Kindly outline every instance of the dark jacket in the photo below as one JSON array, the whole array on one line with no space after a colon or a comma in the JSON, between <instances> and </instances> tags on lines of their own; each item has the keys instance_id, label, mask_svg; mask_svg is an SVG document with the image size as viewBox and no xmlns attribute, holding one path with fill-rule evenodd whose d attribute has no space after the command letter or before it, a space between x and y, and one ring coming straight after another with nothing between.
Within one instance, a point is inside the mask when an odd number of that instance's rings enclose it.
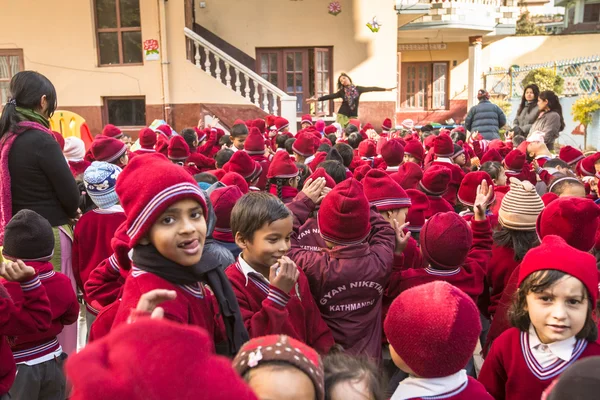
<instances>
[{"instance_id":1,"label":"dark jacket","mask_svg":"<svg viewBox=\"0 0 600 400\"><path fill-rule=\"evenodd\" d=\"M344 99L337 113L349 117L354 117L358 116L358 112L360 96L364 93L371 92L380 91L386 91L386 88L374 87L369 87L355 86L358 93L358 97L355 100L351 108L345 97L345 89L343 88L335 93L319 97L317 100L320 101L330 100L338 98Z\"/></svg>"},{"instance_id":2,"label":"dark jacket","mask_svg":"<svg viewBox=\"0 0 600 400\"><path fill-rule=\"evenodd\" d=\"M470 109L465 120L465 128L469 131L473 132L476 131L480 133L484 139L488 140L499 139L499 128L503 127L506 123L506 117L503 111L495 104L488 100L484 99Z\"/></svg>"}]
</instances>

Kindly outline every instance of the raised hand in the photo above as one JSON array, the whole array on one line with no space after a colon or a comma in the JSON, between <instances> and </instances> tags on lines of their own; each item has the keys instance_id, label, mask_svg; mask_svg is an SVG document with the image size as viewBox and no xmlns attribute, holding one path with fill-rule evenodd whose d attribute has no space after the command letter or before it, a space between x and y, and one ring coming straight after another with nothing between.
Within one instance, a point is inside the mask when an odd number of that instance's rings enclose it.
<instances>
[{"instance_id":1,"label":"raised hand","mask_svg":"<svg viewBox=\"0 0 600 400\"><path fill-rule=\"evenodd\" d=\"M295 263L288 256L284 256L276 263L270 267L269 281L271 284L287 294L292 290L299 277L299 271Z\"/></svg>"},{"instance_id":2,"label":"raised hand","mask_svg":"<svg viewBox=\"0 0 600 400\"><path fill-rule=\"evenodd\" d=\"M308 197L316 204L319 204L324 197L322 194L324 187L325 189L326 182L324 178L320 177L314 180L308 179L305 183L302 192Z\"/></svg>"},{"instance_id":3,"label":"raised hand","mask_svg":"<svg viewBox=\"0 0 600 400\"><path fill-rule=\"evenodd\" d=\"M0 265L0 276L8 281L13 282L22 282L26 281L37 274L34 268L29 266L25 265L23 261L17 260L16 262L10 261L5 262Z\"/></svg>"},{"instance_id":4,"label":"raised hand","mask_svg":"<svg viewBox=\"0 0 600 400\"><path fill-rule=\"evenodd\" d=\"M143 294L139 300L136 309L137 312L146 314L150 314L152 319L162 319L164 316L164 309L158 306L166 301L174 300L177 295L176 291L164 289L155 289Z\"/></svg>"},{"instance_id":5,"label":"raised hand","mask_svg":"<svg viewBox=\"0 0 600 400\"><path fill-rule=\"evenodd\" d=\"M394 229L396 236L396 244L395 253L399 255L404 251L406 247L411 236L411 232L404 233L404 229L410 224L408 222L401 225L399 223L396 219L392 219L392 226Z\"/></svg>"},{"instance_id":6,"label":"raised hand","mask_svg":"<svg viewBox=\"0 0 600 400\"><path fill-rule=\"evenodd\" d=\"M483 180L477 189L477 195L474 204L474 219L478 221L482 221L486 219L485 211L487 207L493 198L494 194L493 188L488 185L487 181Z\"/></svg>"}]
</instances>

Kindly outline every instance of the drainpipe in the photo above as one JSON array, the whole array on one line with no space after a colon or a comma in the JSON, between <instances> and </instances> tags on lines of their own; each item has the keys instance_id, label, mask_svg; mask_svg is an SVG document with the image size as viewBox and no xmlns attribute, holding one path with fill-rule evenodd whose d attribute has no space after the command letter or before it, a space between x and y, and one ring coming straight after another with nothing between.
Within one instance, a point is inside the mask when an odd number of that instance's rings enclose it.
<instances>
[{"instance_id":1,"label":"drainpipe","mask_svg":"<svg viewBox=\"0 0 600 400\"><path fill-rule=\"evenodd\" d=\"M171 116L170 94L169 81L168 66L169 66L167 33L166 14L166 4L167 0L157 0L158 10L159 11L158 20L161 52L160 50L161 82L161 97L163 108L163 119L170 125L172 125Z\"/></svg>"}]
</instances>

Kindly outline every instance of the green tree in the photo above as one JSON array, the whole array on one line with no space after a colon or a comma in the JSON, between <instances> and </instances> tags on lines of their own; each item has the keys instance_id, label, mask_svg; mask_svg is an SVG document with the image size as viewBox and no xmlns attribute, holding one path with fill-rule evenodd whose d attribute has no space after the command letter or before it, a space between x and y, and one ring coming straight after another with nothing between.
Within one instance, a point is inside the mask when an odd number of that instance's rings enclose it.
<instances>
[{"instance_id":1,"label":"green tree","mask_svg":"<svg viewBox=\"0 0 600 400\"><path fill-rule=\"evenodd\" d=\"M531 19L529 11L525 11L520 15L516 25L516 35L521 36L546 35L547 34L544 28L536 25Z\"/></svg>"},{"instance_id":2,"label":"green tree","mask_svg":"<svg viewBox=\"0 0 600 400\"><path fill-rule=\"evenodd\" d=\"M525 87L530 84L535 84L539 87L540 91L552 90L558 95L562 94L563 90L564 79L559 75L551 68L540 68L529 71L529 72L522 81L522 86Z\"/></svg>"},{"instance_id":3,"label":"green tree","mask_svg":"<svg viewBox=\"0 0 600 400\"><path fill-rule=\"evenodd\" d=\"M587 148L587 129L588 125L592 122L593 114L600 110L600 94L590 96L584 96L575 101L572 107L573 119L580 122L584 127L584 150L588 149Z\"/></svg>"}]
</instances>

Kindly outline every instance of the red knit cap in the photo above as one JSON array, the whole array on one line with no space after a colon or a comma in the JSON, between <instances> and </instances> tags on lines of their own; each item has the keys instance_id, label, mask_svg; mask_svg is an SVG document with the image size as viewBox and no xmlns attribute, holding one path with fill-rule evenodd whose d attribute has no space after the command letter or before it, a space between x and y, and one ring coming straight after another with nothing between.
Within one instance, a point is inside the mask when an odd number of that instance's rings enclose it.
<instances>
[{"instance_id":1,"label":"red knit cap","mask_svg":"<svg viewBox=\"0 0 600 400\"><path fill-rule=\"evenodd\" d=\"M369 158L377 156L377 146L375 141L370 139L366 140L364 140L360 142L358 149L359 156L361 157L365 157Z\"/></svg>"},{"instance_id":2,"label":"red knit cap","mask_svg":"<svg viewBox=\"0 0 600 400\"><path fill-rule=\"evenodd\" d=\"M320 144L326 144L330 146L332 146L332 142L326 137L322 137L320 140Z\"/></svg>"},{"instance_id":3,"label":"red knit cap","mask_svg":"<svg viewBox=\"0 0 600 400\"><path fill-rule=\"evenodd\" d=\"M311 174L308 178L309 179L315 180L319 178L324 178L326 183L326 187L333 189L336 185L336 183L330 175L326 172L324 168L317 168L316 171Z\"/></svg>"},{"instance_id":4,"label":"red knit cap","mask_svg":"<svg viewBox=\"0 0 600 400\"><path fill-rule=\"evenodd\" d=\"M431 136L427 136L424 140L424 145L425 149L429 150L429 149L433 148L435 140L436 140L437 136L435 135L429 135Z\"/></svg>"},{"instance_id":5,"label":"red knit cap","mask_svg":"<svg viewBox=\"0 0 600 400\"><path fill-rule=\"evenodd\" d=\"M583 154L580 150L568 145L561 148L559 154L559 158L564 161L571 166L584 158Z\"/></svg>"},{"instance_id":6,"label":"red knit cap","mask_svg":"<svg viewBox=\"0 0 600 400\"><path fill-rule=\"evenodd\" d=\"M173 136L169 142L168 151L168 158L173 161L185 161L190 155L190 150L188 144L182 136Z\"/></svg>"},{"instance_id":7,"label":"red knit cap","mask_svg":"<svg viewBox=\"0 0 600 400\"><path fill-rule=\"evenodd\" d=\"M428 197L420 191L415 189L409 189L405 191L411 200L411 206L408 210L406 221L409 222L407 229L412 232L420 232L426 220L425 217L425 212L429 209L430 205Z\"/></svg>"},{"instance_id":8,"label":"red knit cap","mask_svg":"<svg viewBox=\"0 0 600 400\"><path fill-rule=\"evenodd\" d=\"M355 126L359 129L361 128L361 123L359 119L350 119L348 123Z\"/></svg>"},{"instance_id":9,"label":"red knit cap","mask_svg":"<svg viewBox=\"0 0 600 400\"><path fill-rule=\"evenodd\" d=\"M275 178L279 178L286 179L295 177L298 175L299 171L293 160L287 152L282 151L276 153L269 167L267 177L269 179Z\"/></svg>"},{"instance_id":10,"label":"red knit cap","mask_svg":"<svg viewBox=\"0 0 600 400\"><path fill-rule=\"evenodd\" d=\"M402 188L407 189L415 189L420 181L423 177L423 170L416 164L412 162L406 162L402 164L397 172L390 175Z\"/></svg>"},{"instance_id":11,"label":"red knit cap","mask_svg":"<svg viewBox=\"0 0 600 400\"><path fill-rule=\"evenodd\" d=\"M409 140L404 148L404 153L409 155L417 159L422 162L425 157L424 149L420 141L414 140Z\"/></svg>"},{"instance_id":12,"label":"red knit cap","mask_svg":"<svg viewBox=\"0 0 600 400\"><path fill-rule=\"evenodd\" d=\"M588 291L592 306L595 310L598 296L598 271L596 267L596 260L594 256L589 253L577 249L571 246L560 236L550 235L543 238L541 245L534 248L528 251L521 263L518 278L518 287L531 274L538 271L547 270L557 270L572 276L581 281Z\"/></svg>"},{"instance_id":13,"label":"red knit cap","mask_svg":"<svg viewBox=\"0 0 600 400\"><path fill-rule=\"evenodd\" d=\"M210 198L216 217L216 223L213 235L214 239L226 242L231 242L234 240L230 224L231 212L236 203L243 195L240 189L236 186L228 186L226 187L216 189L210 193Z\"/></svg>"},{"instance_id":14,"label":"red knit cap","mask_svg":"<svg viewBox=\"0 0 600 400\"><path fill-rule=\"evenodd\" d=\"M509 170L519 172L522 170L526 161L526 155L518 150L511 150L507 155L504 161L505 167Z\"/></svg>"},{"instance_id":15,"label":"red knit cap","mask_svg":"<svg viewBox=\"0 0 600 400\"><path fill-rule=\"evenodd\" d=\"M245 142L244 143L244 149L248 154L255 155L260 155L264 154L265 150L265 140L263 135L257 127L251 127Z\"/></svg>"},{"instance_id":16,"label":"red knit cap","mask_svg":"<svg viewBox=\"0 0 600 400\"><path fill-rule=\"evenodd\" d=\"M249 154L243 151L236 151L227 163L222 168L227 172L235 172L239 174L243 177L248 181L253 181L252 177L257 176L262 168L259 163L255 162L249 155Z\"/></svg>"},{"instance_id":17,"label":"red knit cap","mask_svg":"<svg viewBox=\"0 0 600 400\"><path fill-rule=\"evenodd\" d=\"M221 177L220 182L228 186L237 186L240 190L242 194L247 194L249 191L249 186L245 179L239 174L234 172L228 172Z\"/></svg>"},{"instance_id":18,"label":"red knit cap","mask_svg":"<svg viewBox=\"0 0 600 400\"><path fill-rule=\"evenodd\" d=\"M165 135L168 139L169 138L172 136L172 129L169 125L163 124L164 125L160 125L157 129L158 132Z\"/></svg>"},{"instance_id":19,"label":"red knit cap","mask_svg":"<svg viewBox=\"0 0 600 400\"><path fill-rule=\"evenodd\" d=\"M366 164L365 164L358 167L354 170L354 178L359 181L359 182L363 180L367 173L372 169L370 165Z\"/></svg>"},{"instance_id":20,"label":"red knit cap","mask_svg":"<svg viewBox=\"0 0 600 400\"><path fill-rule=\"evenodd\" d=\"M310 123L308 124L313 125L313 121L311 115L306 114L302 116L301 124L304 123Z\"/></svg>"},{"instance_id":21,"label":"red knit cap","mask_svg":"<svg viewBox=\"0 0 600 400\"><path fill-rule=\"evenodd\" d=\"M203 328L171 322L165 319L159 320L142 317L132 324L123 324L115 328L105 337L88 345L80 353L72 355L66 362L66 375L74 387L70 400L126 399L131 400L208 398L213 399L233 399L256 400L256 396L230 365L230 360L214 354L213 340ZM194 378L190 379L190 374L181 371L193 371Z\"/></svg>"},{"instance_id":22,"label":"red knit cap","mask_svg":"<svg viewBox=\"0 0 600 400\"><path fill-rule=\"evenodd\" d=\"M457 196L458 200L463 204L470 207L473 207L477 196L477 190L484 179L493 191L494 185L489 173L482 171L476 171L474 172L470 172L466 174L461 183ZM491 200L485 205L487 206L495 201L495 193Z\"/></svg>"},{"instance_id":23,"label":"red knit cap","mask_svg":"<svg viewBox=\"0 0 600 400\"><path fill-rule=\"evenodd\" d=\"M481 330L481 323L477 307L471 298L458 288L444 281L435 281L405 290L395 299L390 307L384 323L384 330L389 343L400 357L415 374L423 378L439 378L455 374L465 367L472 356L478 341Z\"/></svg>"},{"instance_id":24,"label":"red knit cap","mask_svg":"<svg viewBox=\"0 0 600 400\"><path fill-rule=\"evenodd\" d=\"M120 140L105 136L98 135L94 140L91 146L91 152L93 156L95 161L103 161L111 163L117 160L125 154L127 149L126 145Z\"/></svg>"},{"instance_id":25,"label":"red knit cap","mask_svg":"<svg viewBox=\"0 0 600 400\"><path fill-rule=\"evenodd\" d=\"M258 118L254 120L252 126L258 129L260 133L264 134L266 131L266 124L265 120L261 119L262 118Z\"/></svg>"},{"instance_id":26,"label":"red knit cap","mask_svg":"<svg viewBox=\"0 0 600 400\"><path fill-rule=\"evenodd\" d=\"M277 117L275 120L275 125L278 131L282 131L285 128L289 126L289 121L286 119L281 117Z\"/></svg>"},{"instance_id":27,"label":"red knit cap","mask_svg":"<svg viewBox=\"0 0 600 400\"><path fill-rule=\"evenodd\" d=\"M311 171L315 171L322 162L326 161L327 153L325 152L316 152L313 159L308 165Z\"/></svg>"},{"instance_id":28,"label":"red knit cap","mask_svg":"<svg viewBox=\"0 0 600 400\"><path fill-rule=\"evenodd\" d=\"M595 236L599 226L600 208L590 199L571 197L563 197L551 202L539 215L536 224L536 231L541 239L549 235L556 235L562 237L571 246L580 250L588 252L594 247L595 241Z\"/></svg>"},{"instance_id":29,"label":"red knit cap","mask_svg":"<svg viewBox=\"0 0 600 400\"><path fill-rule=\"evenodd\" d=\"M595 164L600 158L600 152L591 155L584 158L578 165L578 171L579 175L584 176L595 176L596 172L595 168Z\"/></svg>"},{"instance_id":30,"label":"red knit cap","mask_svg":"<svg viewBox=\"0 0 600 400\"><path fill-rule=\"evenodd\" d=\"M495 139L489 142L489 149L493 149L497 150L502 157L506 157L506 156L511 150L509 146L503 141L499 139Z\"/></svg>"},{"instance_id":31,"label":"red knit cap","mask_svg":"<svg viewBox=\"0 0 600 400\"><path fill-rule=\"evenodd\" d=\"M145 128L141 129L138 136L139 136L139 141L141 148L146 149L154 149L155 144L156 146L157 138L156 134L152 129L148 128Z\"/></svg>"},{"instance_id":32,"label":"red knit cap","mask_svg":"<svg viewBox=\"0 0 600 400\"><path fill-rule=\"evenodd\" d=\"M119 176L116 186L116 191L127 218L127 234L130 239L130 247L133 248L147 234L160 215L172 205L177 202L186 199L196 200L202 207L205 216L207 216L207 206L201 190L192 176L182 168L172 163L160 154L153 153L135 156Z\"/></svg>"},{"instance_id":33,"label":"red knit cap","mask_svg":"<svg viewBox=\"0 0 600 400\"><path fill-rule=\"evenodd\" d=\"M317 218L321 236L327 241L340 245L352 245L362 243L367 237L372 229L369 221L370 215L370 206L368 201L364 194L362 185L354 179L347 179L336 186L323 200Z\"/></svg>"},{"instance_id":34,"label":"red knit cap","mask_svg":"<svg viewBox=\"0 0 600 400\"><path fill-rule=\"evenodd\" d=\"M157 141L155 147L156 152L157 152L164 155L165 157L168 156L168 152L169 138L168 138L163 134L161 134L157 136Z\"/></svg>"},{"instance_id":35,"label":"red knit cap","mask_svg":"<svg viewBox=\"0 0 600 400\"><path fill-rule=\"evenodd\" d=\"M384 170L374 169L367 173L362 182L365 194L371 206L376 206L378 211L384 211L410 207L412 202L402 187L393 180Z\"/></svg>"},{"instance_id":36,"label":"red knit cap","mask_svg":"<svg viewBox=\"0 0 600 400\"><path fill-rule=\"evenodd\" d=\"M435 155L438 157L452 157L454 153L454 145L452 139L447 135L443 135L441 134L435 138L433 147Z\"/></svg>"},{"instance_id":37,"label":"red knit cap","mask_svg":"<svg viewBox=\"0 0 600 400\"><path fill-rule=\"evenodd\" d=\"M292 151L302 156L307 157L314 155L316 151L316 149L314 137L311 133L307 132L299 132L292 146Z\"/></svg>"},{"instance_id":38,"label":"red knit cap","mask_svg":"<svg viewBox=\"0 0 600 400\"><path fill-rule=\"evenodd\" d=\"M329 125L325 128L324 133L327 135L331 134L335 134L337 133L337 129L336 127L332 125Z\"/></svg>"},{"instance_id":39,"label":"red knit cap","mask_svg":"<svg viewBox=\"0 0 600 400\"><path fill-rule=\"evenodd\" d=\"M447 191L451 176L451 170L445 166L437 165L433 165L425 171L421 180L418 185L419 189L428 195L437 196L441 196Z\"/></svg>"},{"instance_id":40,"label":"red knit cap","mask_svg":"<svg viewBox=\"0 0 600 400\"><path fill-rule=\"evenodd\" d=\"M404 158L404 148L400 141L396 139L391 139L386 142L383 146L381 150L381 155L385 162L389 166L398 166L403 162Z\"/></svg>"},{"instance_id":41,"label":"red knit cap","mask_svg":"<svg viewBox=\"0 0 600 400\"><path fill-rule=\"evenodd\" d=\"M422 228L420 236L420 242L423 255L427 262L431 263L433 267L443 269L454 269L462 266L472 245L472 232L466 221L460 216L454 212L437 213L429 219Z\"/></svg>"},{"instance_id":42,"label":"red knit cap","mask_svg":"<svg viewBox=\"0 0 600 400\"><path fill-rule=\"evenodd\" d=\"M557 194L550 192L547 193L541 196L541 198L543 202L546 207L551 203L556 200L560 198L559 197Z\"/></svg>"},{"instance_id":43,"label":"red knit cap","mask_svg":"<svg viewBox=\"0 0 600 400\"><path fill-rule=\"evenodd\" d=\"M392 122L390 118L387 118L383 121L382 126L382 130L386 131L390 131L392 128Z\"/></svg>"},{"instance_id":44,"label":"red knit cap","mask_svg":"<svg viewBox=\"0 0 600 400\"><path fill-rule=\"evenodd\" d=\"M217 170L213 170L205 171L208 173L214 176L220 181L227 173L225 170L221 169L215 169Z\"/></svg>"},{"instance_id":45,"label":"red knit cap","mask_svg":"<svg viewBox=\"0 0 600 400\"><path fill-rule=\"evenodd\" d=\"M115 139L119 139L123 137L123 132L119 128L114 125L110 124L107 124L103 129L102 134L104 136L110 137Z\"/></svg>"},{"instance_id":46,"label":"red knit cap","mask_svg":"<svg viewBox=\"0 0 600 400\"><path fill-rule=\"evenodd\" d=\"M483 163L492 161L501 162L504 160L498 151L494 149L489 149L483 156L481 160L482 165Z\"/></svg>"},{"instance_id":47,"label":"red knit cap","mask_svg":"<svg viewBox=\"0 0 600 400\"><path fill-rule=\"evenodd\" d=\"M233 361L233 366L237 371L240 376L244 376L250 369L266 364L275 362L288 364L298 369L306 374L311 380L314 386L316 400L323 400L325 391L324 384L324 374L323 365L320 356L315 350L304 343L290 337L283 335L269 335L252 339L243 346ZM235 397L227 397L229 400Z\"/></svg>"},{"instance_id":48,"label":"red knit cap","mask_svg":"<svg viewBox=\"0 0 600 400\"><path fill-rule=\"evenodd\" d=\"M233 126L238 125L246 125L245 121L239 118L238 118L234 121Z\"/></svg>"}]
</instances>

